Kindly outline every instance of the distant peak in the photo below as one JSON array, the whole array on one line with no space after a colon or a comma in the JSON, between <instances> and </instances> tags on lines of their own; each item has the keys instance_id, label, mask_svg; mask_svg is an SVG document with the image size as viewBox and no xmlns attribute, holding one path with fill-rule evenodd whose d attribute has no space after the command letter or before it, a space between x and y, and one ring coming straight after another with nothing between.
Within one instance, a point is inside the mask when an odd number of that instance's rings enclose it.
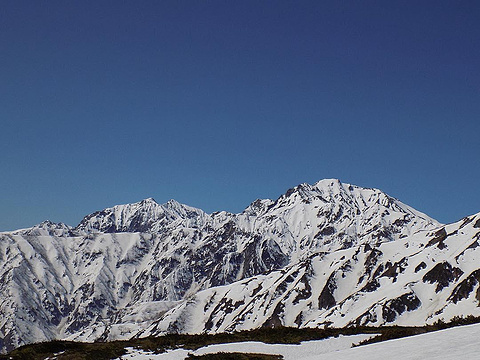
<instances>
[{"instance_id":1,"label":"distant peak","mask_svg":"<svg viewBox=\"0 0 480 360\"><path fill-rule=\"evenodd\" d=\"M173 199L169 199L163 206L169 209L177 209L182 207L186 207L184 205Z\"/></svg>"},{"instance_id":2,"label":"distant peak","mask_svg":"<svg viewBox=\"0 0 480 360\"><path fill-rule=\"evenodd\" d=\"M145 199L144 198L141 202L141 203L145 203L145 204L149 203L158 204L155 200L154 198L150 197Z\"/></svg>"},{"instance_id":3,"label":"distant peak","mask_svg":"<svg viewBox=\"0 0 480 360\"><path fill-rule=\"evenodd\" d=\"M63 227L68 227L68 225L67 225L62 222L54 222L50 220L46 220L34 226L35 227L41 228L52 227L58 227L56 228Z\"/></svg>"},{"instance_id":4,"label":"distant peak","mask_svg":"<svg viewBox=\"0 0 480 360\"><path fill-rule=\"evenodd\" d=\"M341 186L342 184L342 183L339 179L335 179L334 178L330 179L324 179L317 181L314 185L314 186L319 187L326 187ZM346 185L348 185L347 183Z\"/></svg>"},{"instance_id":5,"label":"distant peak","mask_svg":"<svg viewBox=\"0 0 480 360\"><path fill-rule=\"evenodd\" d=\"M57 223L49 220L45 220L38 224L37 224L30 228L17 230L16 233L21 233L21 234L37 236L44 235L59 236L63 236L70 233L71 227L61 222Z\"/></svg>"},{"instance_id":6,"label":"distant peak","mask_svg":"<svg viewBox=\"0 0 480 360\"><path fill-rule=\"evenodd\" d=\"M256 215L262 211L266 209L274 203L274 201L269 199L257 199L249 205L243 212L248 213L252 215Z\"/></svg>"},{"instance_id":7,"label":"distant peak","mask_svg":"<svg viewBox=\"0 0 480 360\"><path fill-rule=\"evenodd\" d=\"M35 226L41 227L39 226L50 225L54 225L54 221L53 223L52 221L47 219L48 220L45 220Z\"/></svg>"}]
</instances>

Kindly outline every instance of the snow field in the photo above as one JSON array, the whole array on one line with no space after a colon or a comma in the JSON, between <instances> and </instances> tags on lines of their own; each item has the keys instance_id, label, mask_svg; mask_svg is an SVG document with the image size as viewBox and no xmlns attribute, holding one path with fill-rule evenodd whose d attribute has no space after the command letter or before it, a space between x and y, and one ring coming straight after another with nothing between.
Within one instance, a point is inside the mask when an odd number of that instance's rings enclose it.
<instances>
[{"instance_id":1,"label":"snow field","mask_svg":"<svg viewBox=\"0 0 480 360\"><path fill-rule=\"evenodd\" d=\"M342 336L322 340L303 342L299 345L271 344L266 344L259 342L247 342L213 345L201 348L193 352L196 355L223 352L241 352L271 354L282 354L286 360L343 360L347 359L364 360L421 360L425 359L436 360L478 359L480 355L480 324L474 324L393 340L352 348L352 345L373 336L367 335ZM129 348L129 354L122 356L117 360L184 360L191 351L182 349L173 350L163 354L155 354Z\"/></svg>"},{"instance_id":2,"label":"snow field","mask_svg":"<svg viewBox=\"0 0 480 360\"><path fill-rule=\"evenodd\" d=\"M237 352L250 353L273 354L280 354L284 356L285 360L291 360L306 359L316 355L329 353L343 349L348 349L353 345L371 337L373 335L359 334L361 335L343 336L321 340L303 342L299 345L291 344L267 344L260 342L242 342L212 345L201 348L195 351L180 349L172 350L162 354L157 354L129 348L129 354L122 356L117 360L183 360L191 353L199 355L222 352Z\"/></svg>"}]
</instances>

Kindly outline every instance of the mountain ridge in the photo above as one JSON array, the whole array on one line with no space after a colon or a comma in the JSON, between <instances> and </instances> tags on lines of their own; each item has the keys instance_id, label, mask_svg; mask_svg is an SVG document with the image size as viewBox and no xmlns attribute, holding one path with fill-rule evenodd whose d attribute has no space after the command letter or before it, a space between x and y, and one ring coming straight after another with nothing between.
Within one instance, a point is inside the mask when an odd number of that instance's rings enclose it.
<instances>
[{"instance_id":1,"label":"mountain ridge","mask_svg":"<svg viewBox=\"0 0 480 360\"><path fill-rule=\"evenodd\" d=\"M109 212L118 212L131 211L132 208L135 208L146 211L148 209L157 208L161 215L165 210L180 209L189 210L195 212L200 212L209 215L224 213L234 215L240 215L262 204L262 207L270 206L278 202L281 198L286 197L297 191L305 195L305 189L311 190L313 188L318 188L319 185L337 185L344 188L358 188L380 192L386 195L383 191L376 188L366 188L342 182L340 180L332 178L333 179L323 179L318 181L312 185L307 183L303 183L289 189L285 193L280 195L276 200L270 199L257 199L252 202L240 213L233 213L225 210L215 211L209 214L198 208L187 205L179 202L174 199L171 199L164 203L158 203L152 196L133 203L120 204L100 210L95 211L87 215L75 226L68 225L62 222L53 222L48 219L31 227L15 230L0 232L1 233L15 233L21 231L26 231L30 229L48 224L52 226L59 225L74 230L78 230L86 232L100 230L96 228L87 228L88 221L98 215L104 215ZM102 229L104 233L107 230L115 230L117 232L129 232L129 229L121 228L126 226L126 223L111 229ZM402 203L403 208L408 208L417 214L429 218L429 216ZM397 199L388 195L386 199L391 199L397 202L401 202ZM154 215L153 218L158 220L158 213L148 214L149 215ZM439 222L435 220L439 225Z\"/></svg>"},{"instance_id":2,"label":"mountain ridge","mask_svg":"<svg viewBox=\"0 0 480 360\"><path fill-rule=\"evenodd\" d=\"M234 214L224 211L208 214L203 211L171 200L161 205L150 198L131 204L119 205L89 214L76 227L45 222L28 229L0 233L0 326L1 348L9 350L22 344L59 338L87 341L124 338L169 332L208 331L227 331L238 328L292 324L296 326L324 326L337 320L334 315L325 315L329 310L343 320L346 316L337 301L344 297L353 299L360 289L350 284L344 286L341 277L369 286L383 291L385 273L392 273L402 268L400 260L385 250L407 242L413 237L418 243L436 241L435 249L447 252L449 236L434 234L446 226L377 189L370 189L342 183L334 178L310 184L300 184L274 200L255 200L240 213ZM289 272L299 293L289 300L286 291L292 293L291 282L287 281L280 287L271 282L272 294L258 287L251 289L241 281L259 285L260 278L266 282L281 278ZM331 266L337 273L318 277L318 260L331 259ZM191 318L200 308L211 315L201 323L187 325L181 317ZM351 272L340 273L339 264L356 269L355 273L363 274L362 280L352 277ZM391 299L397 307L410 301L407 293ZM347 264L336 256L342 252L360 260ZM293 310L282 310L279 302L298 301ZM299 303L308 303L317 310L297 312ZM269 315L251 322L252 311ZM232 323L236 310L243 311L244 320L238 318ZM465 242L473 235L474 224L466 225L469 230ZM251 290L248 296L238 290L238 286ZM242 294L243 300L230 297L233 293ZM451 264L439 273L459 267ZM231 289L232 294L222 294L222 289ZM474 284L476 277L473 273L469 284ZM202 301L208 298L209 302L198 308ZM212 315L212 311L222 316L224 320ZM438 248L438 243L447 245L445 249ZM431 263L426 263L429 272Z\"/></svg>"}]
</instances>

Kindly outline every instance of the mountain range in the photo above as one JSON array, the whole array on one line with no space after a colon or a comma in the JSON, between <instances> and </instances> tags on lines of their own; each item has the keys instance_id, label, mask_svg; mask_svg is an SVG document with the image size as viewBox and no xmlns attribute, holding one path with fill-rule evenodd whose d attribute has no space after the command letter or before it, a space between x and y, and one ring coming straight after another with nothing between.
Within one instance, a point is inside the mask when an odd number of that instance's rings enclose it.
<instances>
[{"instance_id":1,"label":"mountain range","mask_svg":"<svg viewBox=\"0 0 480 360\"><path fill-rule=\"evenodd\" d=\"M256 200L240 213L217 212L210 214L172 200L160 205L150 198L133 204L119 205L88 215L75 227L47 221L27 229L0 233L0 349L5 352L24 344L55 339L86 341L102 341L177 333L216 333L250 329L265 326L325 327L400 325L421 325L458 316L480 315L480 213L451 224L442 224L379 190L349 185L334 179L326 179L313 184L302 184L290 189L276 200Z\"/></svg>"}]
</instances>

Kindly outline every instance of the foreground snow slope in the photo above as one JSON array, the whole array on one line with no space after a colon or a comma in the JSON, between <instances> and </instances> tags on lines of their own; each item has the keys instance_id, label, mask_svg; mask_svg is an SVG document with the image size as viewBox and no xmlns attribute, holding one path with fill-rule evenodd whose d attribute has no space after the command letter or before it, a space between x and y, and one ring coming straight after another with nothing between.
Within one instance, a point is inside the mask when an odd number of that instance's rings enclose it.
<instances>
[{"instance_id":1,"label":"foreground snow slope","mask_svg":"<svg viewBox=\"0 0 480 360\"><path fill-rule=\"evenodd\" d=\"M347 359L366 360L418 360L422 359L439 360L478 359L480 355L480 343L478 340L480 336L480 324L475 324L415 336L378 343L306 358L303 360L343 360Z\"/></svg>"},{"instance_id":2,"label":"foreground snow slope","mask_svg":"<svg viewBox=\"0 0 480 360\"><path fill-rule=\"evenodd\" d=\"M369 335L342 336L338 338L331 338L323 340L304 342L299 345L276 345L253 342L223 344L205 347L192 352L196 355L223 352L237 352L271 354L279 354L284 356L285 360L344 360L348 359L365 360L443 360L478 359L480 352L480 324L475 324L399 339L352 348L351 345L371 336ZM131 349L129 354L120 359L139 360L184 360L190 351L179 349L163 354L153 354Z\"/></svg>"},{"instance_id":3,"label":"foreground snow slope","mask_svg":"<svg viewBox=\"0 0 480 360\"><path fill-rule=\"evenodd\" d=\"M236 352L247 353L270 354L281 354L285 360L292 360L305 359L315 355L326 354L336 351L350 348L355 344L372 337L373 335L359 334L361 335L343 336L328 338L323 340L302 342L300 345L292 344L267 344L260 342L243 342L223 344L219 344L203 347L195 351L180 349L172 350L162 354L158 354L130 348L129 354L125 355L120 358L122 360L132 359L133 360L183 360L191 353L199 355L223 352Z\"/></svg>"}]
</instances>

